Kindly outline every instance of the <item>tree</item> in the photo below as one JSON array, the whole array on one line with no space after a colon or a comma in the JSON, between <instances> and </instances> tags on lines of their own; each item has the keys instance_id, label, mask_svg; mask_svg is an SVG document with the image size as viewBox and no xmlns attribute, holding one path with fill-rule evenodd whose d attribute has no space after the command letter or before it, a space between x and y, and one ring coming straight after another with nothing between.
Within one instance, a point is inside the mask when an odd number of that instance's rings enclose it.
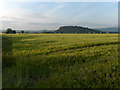
<instances>
[{"instance_id":1,"label":"tree","mask_svg":"<svg viewBox=\"0 0 120 90\"><path fill-rule=\"evenodd\" d=\"M16 31L14 30L11 32L14 34L16 34Z\"/></svg>"},{"instance_id":2,"label":"tree","mask_svg":"<svg viewBox=\"0 0 120 90\"><path fill-rule=\"evenodd\" d=\"M8 34L12 33L12 29L10 28L9 27L6 31L6 34Z\"/></svg>"},{"instance_id":3,"label":"tree","mask_svg":"<svg viewBox=\"0 0 120 90\"><path fill-rule=\"evenodd\" d=\"M24 32L22 29L21 33L23 34Z\"/></svg>"}]
</instances>

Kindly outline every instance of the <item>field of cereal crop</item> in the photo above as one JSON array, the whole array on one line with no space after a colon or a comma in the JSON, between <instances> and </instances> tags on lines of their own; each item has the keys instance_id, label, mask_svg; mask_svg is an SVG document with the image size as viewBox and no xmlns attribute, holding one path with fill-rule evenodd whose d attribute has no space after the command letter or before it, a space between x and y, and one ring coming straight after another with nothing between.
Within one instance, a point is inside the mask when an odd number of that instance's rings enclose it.
<instances>
[{"instance_id":1,"label":"field of cereal crop","mask_svg":"<svg viewBox=\"0 0 120 90\"><path fill-rule=\"evenodd\" d=\"M3 44L2 53L2 60L3 84L3 88L8 88L13 87L22 88L26 87L35 88L85 88L91 87L94 88L119 87L120 85L118 69L118 35L116 34L3 34L2 39L2 46Z\"/></svg>"}]
</instances>

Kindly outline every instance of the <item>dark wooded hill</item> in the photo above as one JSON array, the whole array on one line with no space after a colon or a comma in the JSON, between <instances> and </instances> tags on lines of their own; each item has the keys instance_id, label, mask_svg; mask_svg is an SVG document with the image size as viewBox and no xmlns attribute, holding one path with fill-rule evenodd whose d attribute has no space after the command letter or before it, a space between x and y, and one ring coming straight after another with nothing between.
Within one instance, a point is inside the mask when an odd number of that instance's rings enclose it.
<instances>
[{"instance_id":1,"label":"dark wooded hill","mask_svg":"<svg viewBox=\"0 0 120 90\"><path fill-rule=\"evenodd\" d=\"M63 26L59 28L59 29L53 32L57 33L101 33L101 31L87 28L86 27L76 26Z\"/></svg>"}]
</instances>

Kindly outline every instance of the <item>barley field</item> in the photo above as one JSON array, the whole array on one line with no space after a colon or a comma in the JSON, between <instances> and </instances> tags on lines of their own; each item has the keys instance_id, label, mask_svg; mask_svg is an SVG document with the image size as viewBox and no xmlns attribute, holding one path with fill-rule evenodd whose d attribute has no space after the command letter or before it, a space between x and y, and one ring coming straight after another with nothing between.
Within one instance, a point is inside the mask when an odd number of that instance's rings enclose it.
<instances>
[{"instance_id":1,"label":"barley field","mask_svg":"<svg viewBox=\"0 0 120 90\"><path fill-rule=\"evenodd\" d=\"M120 73L118 71L118 35L116 34L3 34L2 37L2 68L2 72L3 88L14 88L12 87L19 88L109 88L119 88L120 86L120 82L119 77Z\"/></svg>"}]
</instances>

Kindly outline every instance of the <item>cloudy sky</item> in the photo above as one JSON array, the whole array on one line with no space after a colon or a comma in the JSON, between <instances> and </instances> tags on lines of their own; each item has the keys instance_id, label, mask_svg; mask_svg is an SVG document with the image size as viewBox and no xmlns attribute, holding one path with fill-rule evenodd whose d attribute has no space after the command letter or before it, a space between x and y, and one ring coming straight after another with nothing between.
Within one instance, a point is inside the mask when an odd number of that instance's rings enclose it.
<instances>
[{"instance_id":1,"label":"cloudy sky","mask_svg":"<svg viewBox=\"0 0 120 90\"><path fill-rule=\"evenodd\" d=\"M11 29L22 30L20 29L27 30L41 30L46 29L53 30L57 29L61 26L68 25L76 25L88 27L93 28L113 27L117 27L118 21L118 3L116 2L15 2L5 2L7 3L3 2L5 3L1 3L0 8L0 22L2 22L2 24L0 27L0 29L13 28Z\"/></svg>"}]
</instances>

